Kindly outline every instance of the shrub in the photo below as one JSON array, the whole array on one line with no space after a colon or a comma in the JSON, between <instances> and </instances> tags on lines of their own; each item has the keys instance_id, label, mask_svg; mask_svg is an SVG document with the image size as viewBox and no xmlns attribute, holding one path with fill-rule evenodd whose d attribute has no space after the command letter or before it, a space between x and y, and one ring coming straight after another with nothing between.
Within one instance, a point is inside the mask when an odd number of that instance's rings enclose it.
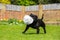
<instances>
[{"instance_id":1,"label":"shrub","mask_svg":"<svg viewBox=\"0 0 60 40\"><path fill-rule=\"evenodd\" d=\"M9 19L8 21L9 25L10 23L17 24L18 24L18 20L16 19Z\"/></svg>"}]
</instances>

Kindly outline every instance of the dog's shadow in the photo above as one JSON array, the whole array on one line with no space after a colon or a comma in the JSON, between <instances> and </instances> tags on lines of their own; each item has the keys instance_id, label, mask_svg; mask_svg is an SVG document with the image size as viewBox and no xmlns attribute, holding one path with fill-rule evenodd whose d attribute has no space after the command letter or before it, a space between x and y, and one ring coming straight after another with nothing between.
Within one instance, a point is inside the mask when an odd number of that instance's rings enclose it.
<instances>
[{"instance_id":1,"label":"dog's shadow","mask_svg":"<svg viewBox=\"0 0 60 40\"><path fill-rule=\"evenodd\" d=\"M23 33L26 35L32 35L37 34L37 33ZM38 33L40 34L45 34L43 33Z\"/></svg>"}]
</instances>

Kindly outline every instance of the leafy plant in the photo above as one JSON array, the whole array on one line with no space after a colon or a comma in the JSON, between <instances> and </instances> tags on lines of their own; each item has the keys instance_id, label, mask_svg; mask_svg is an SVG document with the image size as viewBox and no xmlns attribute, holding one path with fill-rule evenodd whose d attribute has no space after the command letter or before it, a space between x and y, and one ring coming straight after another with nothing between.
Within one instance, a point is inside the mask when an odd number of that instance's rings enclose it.
<instances>
[{"instance_id":1,"label":"leafy plant","mask_svg":"<svg viewBox=\"0 0 60 40\"><path fill-rule=\"evenodd\" d=\"M9 19L8 21L9 25L10 23L17 24L18 22L18 20L16 19Z\"/></svg>"}]
</instances>

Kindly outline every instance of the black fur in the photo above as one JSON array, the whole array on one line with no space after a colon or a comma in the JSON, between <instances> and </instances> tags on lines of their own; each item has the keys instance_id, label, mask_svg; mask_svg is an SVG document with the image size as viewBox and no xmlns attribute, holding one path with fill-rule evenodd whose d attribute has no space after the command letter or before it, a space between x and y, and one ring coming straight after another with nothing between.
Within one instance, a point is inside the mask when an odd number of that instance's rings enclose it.
<instances>
[{"instance_id":1,"label":"black fur","mask_svg":"<svg viewBox=\"0 0 60 40\"><path fill-rule=\"evenodd\" d=\"M30 27L31 27L37 30L37 34L39 34L39 27L42 27L44 31L44 33L46 33L45 24L43 21L43 18L44 14L42 14L42 18L40 19L38 19L38 17L36 15L32 14L29 15L34 19L34 22L31 24L26 26L26 29L22 32L25 33L29 28Z\"/></svg>"}]
</instances>

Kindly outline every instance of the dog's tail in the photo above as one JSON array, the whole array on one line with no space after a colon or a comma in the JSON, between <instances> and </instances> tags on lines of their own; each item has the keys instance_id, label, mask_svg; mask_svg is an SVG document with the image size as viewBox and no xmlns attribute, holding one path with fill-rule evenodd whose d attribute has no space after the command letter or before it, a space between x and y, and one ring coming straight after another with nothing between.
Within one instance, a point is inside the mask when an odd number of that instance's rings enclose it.
<instances>
[{"instance_id":1,"label":"dog's tail","mask_svg":"<svg viewBox=\"0 0 60 40\"><path fill-rule=\"evenodd\" d=\"M44 16L44 14L42 14L42 16L41 20L43 20Z\"/></svg>"}]
</instances>

